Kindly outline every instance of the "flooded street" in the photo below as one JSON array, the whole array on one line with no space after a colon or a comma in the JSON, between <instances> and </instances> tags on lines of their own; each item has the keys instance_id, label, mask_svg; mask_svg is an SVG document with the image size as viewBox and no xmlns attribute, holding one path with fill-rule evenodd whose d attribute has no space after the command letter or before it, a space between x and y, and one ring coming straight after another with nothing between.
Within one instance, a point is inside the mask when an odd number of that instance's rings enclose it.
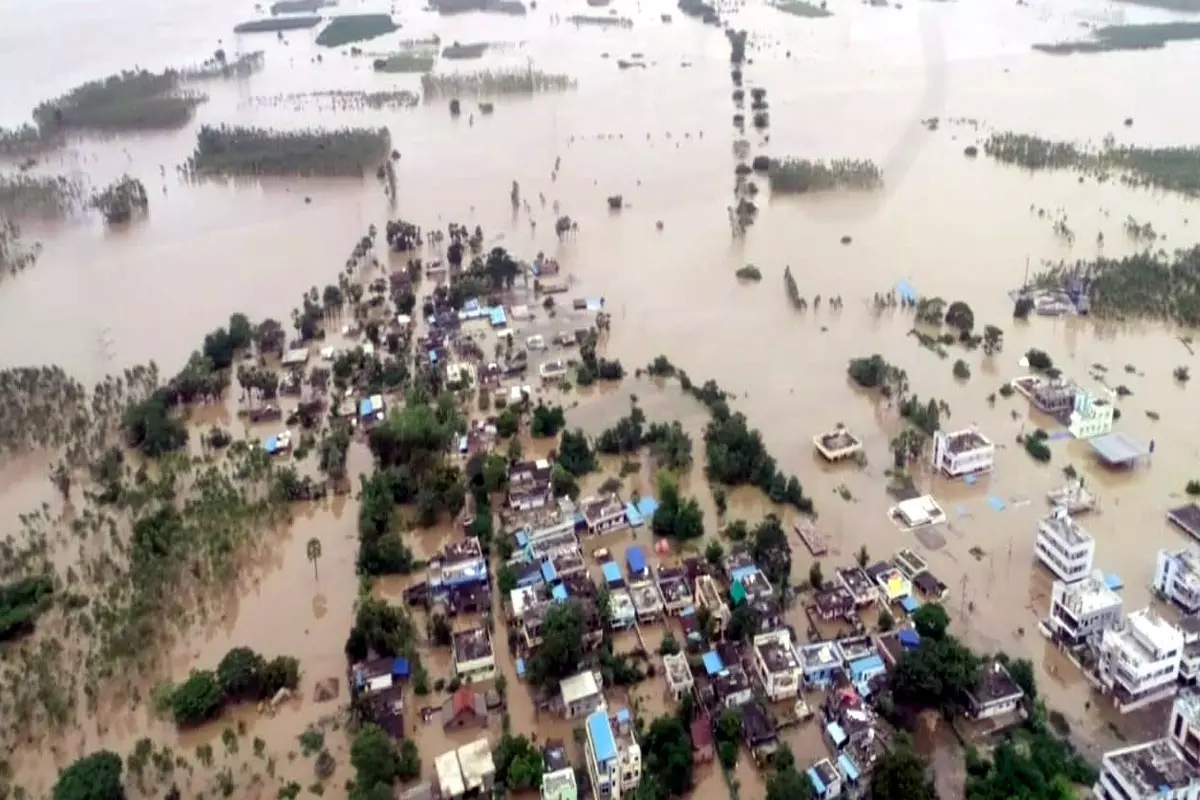
<instances>
[{"instance_id":1,"label":"flooded street","mask_svg":"<svg viewBox=\"0 0 1200 800\"><path fill-rule=\"evenodd\" d=\"M1065 139L1163 145L1195 145L1200 45L1181 41L1161 50L1058 58L1034 53L1030 44L1077 35L1080 25L1174 19L1167 13L1107 2L906 3L902 9L830 3L834 17L802 20L758 3L745 5L730 22L751 32L745 85L768 88L772 117L768 132L733 131L728 42L720 30L678 14L673 4L617 0L608 8L635 21L631 28L598 28L553 21L588 9L577 0L549 0L525 17L479 14L439 17L409 4L392 7L401 30L367 43L365 57L315 46L312 32L234 36L233 25L259 16L250 0L0 2L0 125L19 125L34 106L80 83L136 66L153 69L201 62L215 50L265 50L266 69L249 77L208 84L194 124L176 132L75 141L44 158L33 171L70 174L98 187L128 171L150 190L149 219L113 230L96 219L22 223L45 248L37 267L0 282L0 366L58 364L85 383L152 359L169 375L234 311L286 321L303 290L332 283L367 226L401 218L433 230L453 221L481 225L487 240L528 261L541 251L561 262L573 296L603 297L613 325L604 350L631 374L616 388L577 389L560 397L570 424L595 435L628 412L631 394L652 421L679 419L694 439L696 467L680 487L700 500L708 535L716 534L716 507L702 471L706 409L671 382L631 376L662 353L699 383L710 377L732 394L785 473L797 474L831 543L824 573L849 564L863 545L875 561L912 546L947 585L954 630L975 649L1033 659L1047 706L1064 713L1080 743L1102 751L1123 721L1036 629L1049 604L1051 578L1032 558L1036 523L1069 464L1100 494L1102 510L1080 520L1096 540L1096 567L1121 575L1126 611L1148 604L1156 550L1188 544L1163 518L1197 471L1196 387L1173 380L1172 369L1196 362L1171 325L1078 318L1013 320L1009 292L1043 261L1125 255L1141 248L1123 229L1127 217L1153 224L1167 250L1200 240L1200 205L1175 195L1058 173L1033 174L962 153L994 129ZM265 758L251 752L250 738L263 738L278 775L307 787L315 779L295 737L320 723L339 766L329 792L339 798L351 773L346 737L329 719L346 700L344 647L357 595L357 500L352 495L297 508L292 524L271 533L266 556L203 632L172 649L171 680L214 665L234 645L301 660L300 694L271 717L244 705L213 724L181 734L142 705L125 706L64 735L53 749L24 748L10 758L15 774L34 796L45 796L63 764L100 746L125 754L145 736L189 756L204 742L221 751L221 730L245 722L242 750L224 757L245 797L275 797ZM847 362L874 353L907 371L913 393L949 403L951 431L975 424L997 444L995 473L970 486L916 473L917 487L934 495L950 517L935 548L892 525L886 484L899 415L846 380ZM183 181L175 169L191 154L200 123L288 128L386 125L399 154L394 207L376 180ZM440 62L439 71L534 66L578 79L572 92L497 98L495 113L451 116L441 99L402 110L334 109L311 92L420 90L418 76L375 73L369 56L435 33L444 42L507 42L478 61ZM1156 447L1149 462L1122 474L1100 468L1085 441L1052 441L1049 464L1034 463L1016 437L1052 424L1018 394L987 400L1004 382L1026 373L1017 360L1036 347L1085 387L1100 364L1110 388L1125 385L1118 430ZM885 189L870 193L773 197L761 177L758 220L741 239L728 226L738 138L757 155L870 159L881 165ZM903 278L924 295L969 302L977 321L1004 329L1004 350L992 356L954 346L945 360L910 337L911 313L871 305ZM514 732L564 740L574 765L583 761L571 722L536 717L527 687L516 678L497 596L493 637ZM46 502L61 511L43 454L0 462L0 511L7 521ZM482 736L477 729L445 733L438 716L423 725L417 709L446 699L438 692L411 701L408 716L429 777L434 756ZM813 452L812 437L840 423L863 439L868 464L829 466ZM609 706L637 705L648 718L668 710L660 674L634 690L610 689ZM727 518L753 522L775 509L752 489L729 493ZM785 733L802 767L824 752L816 722ZM448 523L406 537L415 556L426 560L457 534ZM807 298L841 296L845 307L794 309L783 287L785 265ZM744 752L735 774L745 800L761 798L764 783ZM626 531L584 543L590 571L596 547L622 554L635 535ZM724 796L723 776L712 766L698 769L699 796ZM422 652L431 680L453 674L445 649ZM647 464L623 479L626 493L652 491L653 470ZM376 594L396 603L415 576L377 581ZM315 682L334 675L343 687L335 702L313 702ZM792 584L805 582L813 559L794 541ZM350 451L350 482L372 465L361 441ZM619 473L620 459L581 482L585 494ZM578 234L559 240L553 222L562 213L578 222ZM762 269L762 282L738 282L733 272L748 263ZM514 211L507 192L515 180L532 210ZM1078 237L1070 244L1051 227L1063 213ZM316 574L304 547L315 536L323 545ZM546 455L553 441L525 440L526 456ZM619 69L615 61L643 52L646 69ZM646 629L647 648L656 652L665 628ZM798 605L787 620L800 633L809 627ZM962 357L971 379L955 379L950 366ZM626 207L610 212L605 198L618 193ZM388 9L349 1L342 11ZM485 735L500 739L495 714ZM518 323L519 337L543 329Z\"/></svg>"}]
</instances>

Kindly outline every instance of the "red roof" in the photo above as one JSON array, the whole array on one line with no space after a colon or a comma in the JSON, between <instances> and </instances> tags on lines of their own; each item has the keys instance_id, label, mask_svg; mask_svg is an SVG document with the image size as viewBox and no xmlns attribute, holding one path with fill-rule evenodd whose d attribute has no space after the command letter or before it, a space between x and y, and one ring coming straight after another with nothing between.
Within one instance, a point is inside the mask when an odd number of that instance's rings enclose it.
<instances>
[{"instance_id":1,"label":"red roof","mask_svg":"<svg viewBox=\"0 0 1200 800\"><path fill-rule=\"evenodd\" d=\"M707 717L697 716L691 723L690 732L694 750L712 746L712 734L710 725Z\"/></svg>"},{"instance_id":2,"label":"red roof","mask_svg":"<svg viewBox=\"0 0 1200 800\"><path fill-rule=\"evenodd\" d=\"M475 694L469 687L461 687L453 696L452 710L455 716L467 711L473 712L475 708Z\"/></svg>"}]
</instances>

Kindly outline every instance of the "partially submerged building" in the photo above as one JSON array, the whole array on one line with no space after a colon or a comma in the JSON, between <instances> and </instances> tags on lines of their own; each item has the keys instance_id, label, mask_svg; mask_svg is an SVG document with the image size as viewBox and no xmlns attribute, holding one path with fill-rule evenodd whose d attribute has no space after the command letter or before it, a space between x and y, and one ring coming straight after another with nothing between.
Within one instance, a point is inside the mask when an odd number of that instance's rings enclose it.
<instances>
[{"instance_id":1,"label":"partially submerged building","mask_svg":"<svg viewBox=\"0 0 1200 800\"><path fill-rule=\"evenodd\" d=\"M493 647L488 630L485 626L454 633L452 637L453 665L455 674L465 683L469 683L490 680L496 677L496 666Z\"/></svg>"},{"instance_id":2,"label":"partially submerged building","mask_svg":"<svg viewBox=\"0 0 1200 800\"><path fill-rule=\"evenodd\" d=\"M973 719L992 719L1009 715L1017 715L1022 707L1024 692L1011 677L1006 667L997 660L981 667L976 686L966 693L967 706L966 711L967 716Z\"/></svg>"},{"instance_id":3,"label":"partially submerged building","mask_svg":"<svg viewBox=\"0 0 1200 800\"><path fill-rule=\"evenodd\" d=\"M752 648L754 668L764 692L772 702L794 698L799 693L804 674L795 650L790 632L784 629L754 636Z\"/></svg>"},{"instance_id":4,"label":"partially submerged building","mask_svg":"<svg viewBox=\"0 0 1200 800\"><path fill-rule=\"evenodd\" d=\"M976 474L990 472L994 466L995 456L995 444L981 433L977 427L973 427L950 433L939 431L935 433L932 457L932 467L950 478L960 478Z\"/></svg>"},{"instance_id":5,"label":"partially submerged building","mask_svg":"<svg viewBox=\"0 0 1200 800\"><path fill-rule=\"evenodd\" d=\"M611 719L605 711L597 711L588 716L585 724L586 742L585 753L593 794L597 797L620 798L624 795L632 796L641 780L641 755L640 748L633 735L631 714L623 708Z\"/></svg>"},{"instance_id":6,"label":"partially submerged building","mask_svg":"<svg viewBox=\"0 0 1200 800\"><path fill-rule=\"evenodd\" d=\"M1192 800L1200 795L1200 728L1200 713L1195 696L1184 696L1175 701L1163 738L1110 751L1102 756L1098 780L1092 788L1093 795L1102 800Z\"/></svg>"},{"instance_id":7,"label":"partially submerged building","mask_svg":"<svg viewBox=\"0 0 1200 800\"><path fill-rule=\"evenodd\" d=\"M596 711L605 709L605 700L602 690L602 679L598 673L591 670L587 670L564 679L559 683L564 716L568 719L573 719L588 716Z\"/></svg>"},{"instance_id":8,"label":"partially submerged building","mask_svg":"<svg viewBox=\"0 0 1200 800\"><path fill-rule=\"evenodd\" d=\"M843 619L848 619L854 614L856 607L855 596L845 587L840 585L818 591L814 596L809 610L819 619L826 622Z\"/></svg>"},{"instance_id":9,"label":"partially submerged building","mask_svg":"<svg viewBox=\"0 0 1200 800\"><path fill-rule=\"evenodd\" d=\"M542 777L540 791L541 800L578 800L578 789L575 771L570 764L564 742L560 740L547 740L542 749L545 771Z\"/></svg>"},{"instance_id":10,"label":"partially submerged building","mask_svg":"<svg viewBox=\"0 0 1200 800\"><path fill-rule=\"evenodd\" d=\"M663 655L664 678L666 683L668 694L677 702L690 693L694 685L694 679L685 653L681 652L673 655Z\"/></svg>"},{"instance_id":11,"label":"partially submerged building","mask_svg":"<svg viewBox=\"0 0 1200 800\"><path fill-rule=\"evenodd\" d=\"M1149 704L1172 696L1176 693L1184 647L1183 632L1150 609L1146 608L1129 614L1117 627L1103 631L1099 648L1098 677L1103 692L1112 695L1115 707L1122 713L1128 713Z\"/></svg>"},{"instance_id":12,"label":"partially submerged building","mask_svg":"<svg viewBox=\"0 0 1200 800\"><path fill-rule=\"evenodd\" d=\"M1052 587L1050 608L1046 623L1052 639L1069 647L1077 647L1086 644L1098 644L1104 632L1119 625L1122 617L1122 598L1098 575L1090 575L1081 580L1073 582L1055 581Z\"/></svg>"},{"instance_id":13,"label":"partially submerged building","mask_svg":"<svg viewBox=\"0 0 1200 800\"><path fill-rule=\"evenodd\" d=\"M1075 395L1073 408L1070 413L1068 421L1068 429L1072 436L1078 439L1088 439L1109 434L1112 430L1115 417L1115 407L1110 400L1098 397L1086 390L1079 390Z\"/></svg>"},{"instance_id":14,"label":"partially submerged building","mask_svg":"<svg viewBox=\"0 0 1200 800\"><path fill-rule=\"evenodd\" d=\"M712 576L705 574L697 577L695 583L695 597L697 606L708 610L713 619L717 620L721 630L725 629L731 617L730 609L724 600L724 593L718 583Z\"/></svg>"},{"instance_id":15,"label":"partially submerged building","mask_svg":"<svg viewBox=\"0 0 1200 800\"><path fill-rule=\"evenodd\" d=\"M1095 549L1095 540L1085 529L1072 519L1066 509L1059 507L1040 519L1037 526L1034 552L1039 561L1060 580L1070 582L1083 579L1092 572Z\"/></svg>"},{"instance_id":16,"label":"partially submerged building","mask_svg":"<svg viewBox=\"0 0 1200 800\"><path fill-rule=\"evenodd\" d=\"M1194 615L1200 612L1200 552L1190 548L1176 551L1158 550L1155 573L1152 585L1153 590L1186 614Z\"/></svg>"},{"instance_id":17,"label":"partially submerged building","mask_svg":"<svg viewBox=\"0 0 1200 800\"><path fill-rule=\"evenodd\" d=\"M641 623L653 622L662 618L664 611L663 600L655 583L649 579L632 583L629 587L629 593L636 611L637 621Z\"/></svg>"},{"instance_id":18,"label":"partially submerged building","mask_svg":"<svg viewBox=\"0 0 1200 800\"><path fill-rule=\"evenodd\" d=\"M551 465L547 459L532 461L518 461L510 464L508 476L508 506L515 511L527 511L544 507L552 501L553 495L550 479Z\"/></svg>"},{"instance_id":19,"label":"partially submerged building","mask_svg":"<svg viewBox=\"0 0 1200 800\"><path fill-rule=\"evenodd\" d=\"M838 569L835 574L836 581L842 586L853 596L855 605L859 607L866 607L876 604L879 600L879 592L875 583L863 568L857 566L850 568Z\"/></svg>"},{"instance_id":20,"label":"partially submerged building","mask_svg":"<svg viewBox=\"0 0 1200 800\"><path fill-rule=\"evenodd\" d=\"M592 498L581 501L580 506L586 528L589 534L599 535L624 529L629 526L625 503L615 493L598 498Z\"/></svg>"},{"instance_id":21,"label":"partially submerged building","mask_svg":"<svg viewBox=\"0 0 1200 800\"><path fill-rule=\"evenodd\" d=\"M813 436L813 444L818 453L828 462L836 462L852 458L863 450L862 442L844 427L840 426L833 431Z\"/></svg>"},{"instance_id":22,"label":"partially submerged building","mask_svg":"<svg viewBox=\"0 0 1200 800\"><path fill-rule=\"evenodd\" d=\"M672 616L680 614L684 609L693 605L694 600L685 570L680 567L661 567L657 570L656 581L658 589L663 601L665 612Z\"/></svg>"}]
</instances>

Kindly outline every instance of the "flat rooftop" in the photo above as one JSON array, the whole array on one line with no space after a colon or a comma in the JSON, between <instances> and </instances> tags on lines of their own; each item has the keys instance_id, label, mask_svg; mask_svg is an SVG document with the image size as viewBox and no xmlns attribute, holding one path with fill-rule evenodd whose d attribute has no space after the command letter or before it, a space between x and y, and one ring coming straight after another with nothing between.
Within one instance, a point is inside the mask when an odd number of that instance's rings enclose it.
<instances>
[{"instance_id":1,"label":"flat rooftop","mask_svg":"<svg viewBox=\"0 0 1200 800\"><path fill-rule=\"evenodd\" d=\"M790 672L798 667L798 661L795 650L790 641L790 634L785 630L762 635L755 637L754 646L760 658L770 673Z\"/></svg>"},{"instance_id":2,"label":"flat rooftop","mask_svg":"<svg viewBox=\"0 0 1200 800\"><path fill-rule=\"evenodd\" d=\"M1093 541L1093 537L1083 528L1063 509L1059 508L1039 520L1039 530L1056 536L1071 546L1083 545Z\"/></svg>"},{"instance_id":3,"label":"flat rooftop","mask_svg":"<svg viewBox=\"0 0 1200 800\"><path fill-rule=\"evenodd\" d=\"M1122 433L1114 432L1087 440L1089 444L1100 459L1108 465L1128 465L1148 456L1149 452L1147 447Z\"/></svg>"},{"instance_id":4,"label":"flat rooftop","mask_svg":"<svg viewBox=\"0 0 1200 800\"><path fill-rule=\"evenodd\" d=\"M685 576L681 575L658 580L659 589L665 602L669 603L692 602L692 593Z\"/></svg>"},{"instance_id":5,"label":"flat rooftop","mask_svg":"<svg viewBox=\"0 0 1200 800\"><path fill-rule=\"evenodd\" d=\"M1023 691L1010 676L1006 668L1000 662L994 662L981 668L978 683L971 692L972 699L979 705L1023 695Z\"/></svg>"},{"instance_id":6,"label":"flat rooftop","mask_svg":"<svg viewBox=\"0 0 1200 800\"><path fill-rule=\"evenodd\" d=\"M642 613L661 610L663 606L662 598L655 584L651 581L640 581L629 585L629 593L636 609Z\"/></svg>"},{"instance_id":7,"label":"flat rooftop","mask_svg":"<svg viewBox=\"0 0 1200 800\"><path fill-rule=\"evenodd\" d=\"M1190 765L1168 739L1162 739L1106 753L1103 760L1113 772L1119 775L1123 782L1134 788L1135 795L1139 797L1150 797L1176 790L1182 790L1200 779L1200 770Z\"/></svg>"},{"instance_id":8,"label":"flat rooftop","mask_svg":"<svg viewBox=\"0 0 1200 800\"><path fill-rule=\"evenodd\" d=\"M802 646L799 651L800 658L805 669L825 668L840 664L841 660L834 643L830 642L821 642Z\"/></svg>"},{"instance_id":9,"label":"flat rooftop","mask_svg":"<svg viewBox=\"0 0 1200 800\"><path fill-rule=\"evenodd\" d=\"M488 657L493 655L493 648L487 628L480 627L464 631L453 633L452 641L456 662L468 662Z\"/></svg>"},{"instance_id":10,"label":"flat rooftop","mask_svg":"<svg viewBox=\"0 0 1200 800\"><path fill-rule=\"evenodd\" d=\"M675 686L691 685L694 680L685 654L681 652L674 655L664 655L662 658L668 681Z\"/></svg>"},{"instance_id":11,"label":"flat rooftop","mask_svg":"<svg viewBox=\"0 0 1200 800\"><path fill-rule=\"evenodd\" d=\"M1200 538L1200 505L1193 503L1189 503L1170 509L1167 513L1168 520L1195 538Z\"/></svg>"},{"instance_id":12,"label":"flat rooftop","mask_svg":"<svg viewBox=\"0 0 1200 800\"><path fill-rule=\"evenodd\" d=\"M605 497L584 501L582 505L582 512L586 520L593 522L625 512L625 504L616 494Z\"/></svg>"},{"instance_id":13,"label":"flat rooftop","mask_svg":"<svg viewBox=\"0 0 1200 800\"><path fill-rule=\"evenodd\" d=\"M855 567L851 568L837 569L837 576L841 581L850 591L856 595L861 595L875 590L875 585L865 570L860 567Z\"/></svg>"},{"instance_id":14,"label":"flat rooftop","mask_svg":"<svg viewBox=\"0 0 1200 800\"><path fill-rule=\"evenodd\" d=\"M1103 579L1090 574L1079 581L1069 584L1059 581L1054 582L1065 586L1060 603L1076 617L1084 617L1123 602L1121 596L1111 589Z\"/></svg>"},{"instance_id":15,"label":"flat rooftop","mask_svg":"<svg viewBox=\"0 0 1200 800\"><path fill-rule=\"evenodd\" d=\"M976 429L967 429L947 434L946 441L948 452L955 455L990 446L992 442Z\"/></svg>"}]
</instances>

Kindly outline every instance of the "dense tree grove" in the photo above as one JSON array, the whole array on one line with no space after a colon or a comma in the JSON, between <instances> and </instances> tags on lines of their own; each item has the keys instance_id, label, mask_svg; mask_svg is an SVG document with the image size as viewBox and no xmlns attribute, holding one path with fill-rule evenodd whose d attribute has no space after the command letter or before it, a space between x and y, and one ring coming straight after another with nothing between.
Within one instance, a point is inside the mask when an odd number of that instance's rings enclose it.
<instances>
[{"instance_id":1,"label":"dense tree grove","mask_svg":"<svg viewBox=\"0 0 1200 800\"><path fill-rule=\"evenodd\" d=\"M195 725L216 717L227 703L270 699L282 688L293 690L299 685L299 662L291 656L279 656L269 661L249 647L234 647L222 658L215 672L207 670L194 670L186 680L170 690L170 705L174 721L180 725Z\"/></svg>"},{"instance_id":2,"label":"dense tree grove","mask_svg":"<svg viewBox=\"0 0 1200 800\"><path fill-rule=\"evenodd\" d=\"M704 536L704 524L703 513L695 498L682 498L676 482L666 471L658 475L657 484L659 505L651 520L651 529L656 536L685 540L696 539Z\"/></svg>"},{"instance_id":3,"label":"dense tree grove","mask_svg":"<svg viewBox=\"0 0 1200 800\"><path fill-rule=\"evenodd\" d=\"M907 737L901 736L877 763L871 777L870 786L872 800L938 800L938 796L928 773L927 765L913 749ZM1000 795L994 800L1000 800Z\"/></svg>"},{"instance_id":4,"label":"dense tree grove","mask_svg":"<svg viewBox=\"0 0 1200 800\"><path fill-rule=\"evenodd\" d=\"M50 604L54 591L53 578L49 575L29 576L10 583L0 584L0 643L25 635L33 631L37 618Z\"/></svg>"},{"instance_id":5,"label":"dense tree grove","mask_svg":"<svg viewBox=\"0 0 1200 800\"><path fill-rule=\"evenodd\" d=\"M803 513L810 513L813 509L812 500L806 496L796 476L785 476L778 468L776 461L767 451L759 431L749 427L745 416L739 412L730 414L727 407L722 406L713 411L713 417L706 427L704 435L706 450L706 471L710 480L730 486L753 485L763 491L772 502L790 504Z\"/></svg>"},{"instance_id":6,"label":"dense tree grove","mask_svg":"<svg viewBox=\"0 0 1200 800\"><path fill-rule=\"evenodd\" d=\"M497 787L502 787L513 793L525 791L538 786L545 769L544 762L540 748L523 735L515 736L505 732L493 750L493 760L496 769L495 780Z\"/></svg>"},{"instance_id":7,"label":"dense tree grove","mask_svg":"<svg viewBox=\"0 0 1200 800\"><path fill-rule=\"evenodd\" d=\"M350 794L351 800L373 800L377 797L394 797L392 788L400 769L399 756L390 738L384 730L375 724L368 723L361 728L351 743L350 760L355 772L354 787Z\"/></svg>"},{"instance_id":8,"label":"dense tree grove","mask_svg":"<svg viewBox=\"0 0 1200 800\"><path fill-rule=\"evenodd\" d=\"M573 602L552 604L543 620L541 631L543 643L529 662L529 680L536 685L556 682L578 671L579 663L583 653L583 640L585 629L584 615L579 605Z\"/></svg>"},{"instance_id":9,"label":"dense tree grove","mask_svg":"<svg viewBox=\"0 0 1200 800\"><path fill-rule=\"evenodd\" d=\"M123 763L121 757L109 750L102 750L76 760L60 773L53 790L53 800L123 800L126 796L122 782Z\"/></svg>"},{"instance_id":10,"label":"dense tree grove","mask_svg":"<svg viewBox=\"0 0 1200 800\"><path fill-rule=\"evenodd\" d=\"M692 743L687 725L691 721L682 714L675 716L662 716L655 718L639 737L645 755L643 765L643 782L647 784L647 791L642 792L639 786L638 800L655 800L686 796L693 786Z\"/></svg>"},{"instance_id":11,"label":"dense tree grove","mask_svg":"<svg viewBox=\"0 0 1200 800\"><path fill-rule=\"evenodd\" d=\"M763 519L755 528L752 535L752 554L765 575L775 587L781 588L789 584L791 568L791 550L786 533L779 518L772 514Z\"/></svg>"},{"instance_id":12,"label":"dense tree grove","mask_svg":"<svg viewBox=\"0 0 1200 800\"><path fill-rule=\"evenodd\" d=\"M595 454L592 450L587 437L580 428L573 431L563 430L554 461L573 476L580 477L593 471L597 468L597 462Z\"/></svg>"}]
</instances>

